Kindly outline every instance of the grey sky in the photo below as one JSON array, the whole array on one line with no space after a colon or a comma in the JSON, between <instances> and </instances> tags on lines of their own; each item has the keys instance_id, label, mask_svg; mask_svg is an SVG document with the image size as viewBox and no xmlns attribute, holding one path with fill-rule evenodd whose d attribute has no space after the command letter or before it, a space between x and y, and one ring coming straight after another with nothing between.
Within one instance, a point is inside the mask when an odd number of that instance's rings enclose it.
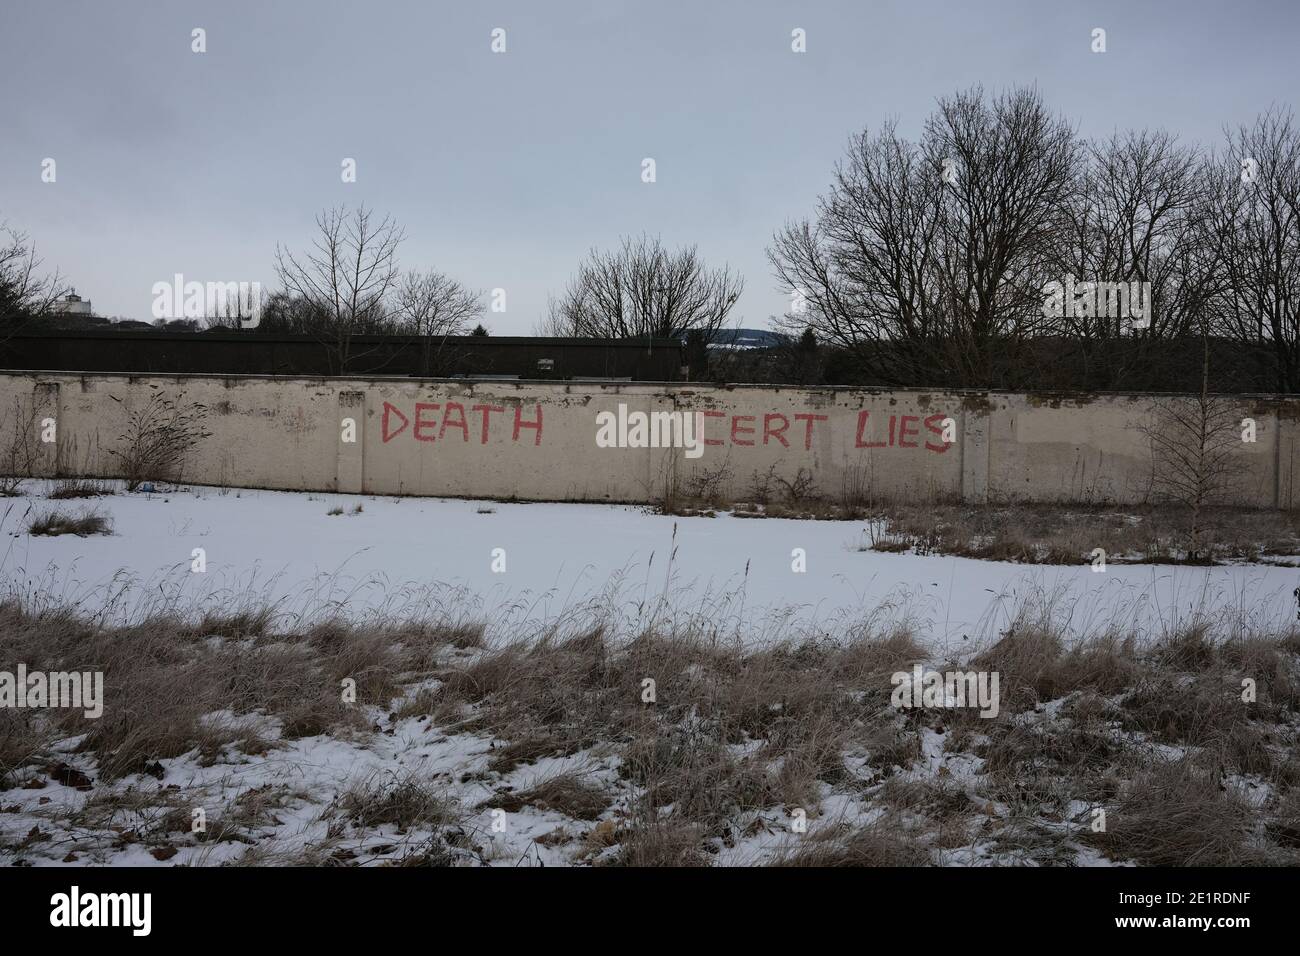
<instances>
[{"instance_id":1,"label":"grey sky","mask_svg":"<svg viewBox=\"0 0 1300 956\"><path fill-rule=\"evenodd\" d=\"M5 101L0 128L0 217L31 233L48 265L57 265L101 313L149 319L152 285L180 272L197 281L273 281L274 244L306 245L318 210L345 201L392 213L407 229L403 266L440 269L479 289L506 288L509 312L486 317L497 334L528 334L587 248L645 230L673 245L696 242L709 264L731 263L748 283L731 323L762 327L789 302L771 276L763 248L784 220L809 214L851 132L893 116L913 136L938 97L980 81L992 89L1032 82L1088 136L1131 126L1161 126L1191 140L1217 145L1223 123L1247 120L1272 104L1294 105L1300 85L1300 5L1292 2L766 2L415 2L4 2L0 15L0 67ZM357 159L358 183L340 182L342 158ZM507 30L508 53L490 53L490 31ZM798 26L807 32L807 53L791 53L790 34ZM207 29L207 53L190 52L192 28ZM1107 53L1090 52L1092 28L1107 29ZM57 184L41 183L42 158L57 160ZM656 159L658 182L641 183L642 157Z\"/></svg>"}]
</instances>

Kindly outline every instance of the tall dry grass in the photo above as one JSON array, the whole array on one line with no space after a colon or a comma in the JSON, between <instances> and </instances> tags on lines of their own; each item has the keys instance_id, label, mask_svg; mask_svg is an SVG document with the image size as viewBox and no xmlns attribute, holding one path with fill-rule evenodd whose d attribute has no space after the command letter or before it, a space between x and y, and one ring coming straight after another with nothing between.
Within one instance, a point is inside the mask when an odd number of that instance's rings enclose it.
<instances>
[{"instance_id":1,"label":"tall dry grass","mask_svg":"<svg viewBox=\"0 0 1300 956\"><path fill-rule=\"evenodd\" d=\"M935 660L907 629L878 626L752 645L720 637L706 622L664 614L656 625L628 635L601 625L547 627L504 644L484 642L482 627L464 617L402 621L287 620L271 608L247 605L196 618L164 613L115 624L73 609L0 602L0 669L21 660L32 670L103 670L106 694L103 718L91 721L75 710L0 711L0 790L54 771L68 740L101 789L188 755L208 764L270 751L290 739L324 735L364 742L381 719L414 720L429 736L466 735L491 743L484 760L468 772L484 791L477 807L458 806L435 780L396 770L334 797L327 807L330 852L311 859L355 862L367 831L416 834L405 860L410 866L484 861L486 850L464 821L487 810L548 813L568 821L550 840L577 862L631 865L691 865L751 858L793 865L917 865L950 861L1069 863L1089 848L1119 861L1176 865L1298 861L1300 642L1294 629L1270 632L1195 620L1153 642L1115 632L1076 638L1054 629L1050 615L1017 614L992 642L957 661ZM993 720L959 708L899 710L891 705L892 675L914 665L998 672L1001 710ZM288 862L293 853L256 848L245 863ZM554 757L568 764L536 778L528 768ZM251 821L269 813L260 798L241 810ZM613 773L586 773L580 766L601 760ZM811 822L804 835L789 826L798 812ZM1094 811L1105 811L1105 830L1091 828ZM354 682L355 702L340 692Z\"/></svg>"}]
</instances>

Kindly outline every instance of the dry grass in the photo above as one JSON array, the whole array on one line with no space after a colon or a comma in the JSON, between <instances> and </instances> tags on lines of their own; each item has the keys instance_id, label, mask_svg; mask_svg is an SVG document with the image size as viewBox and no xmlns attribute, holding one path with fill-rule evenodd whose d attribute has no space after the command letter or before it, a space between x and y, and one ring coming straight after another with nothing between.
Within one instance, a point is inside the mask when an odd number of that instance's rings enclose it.
<instances>
[{"instance_id":1,"label":"dry grass","mask_svg":"<svg viewBox=\"0 0 1300 956\"><path fill-rule=\"evenodd\" d=\"M692 494L681 488L658 502L658 513L689 517L715 517L724 510L739 518L779 518L867 522L862 550L897 553L939 554L1029 564L1086 564L1093 561L1096 548L1104 551L1107 563L1199 564L1233 562L1259 562L1300 567L1300 512L1215 507L1202 512L1196 556L1192 554L1192 520L1187 510L1171 506L1138 505L1130 507L1044 504L980 505L938 502L919 506L897 501L880 501L850 478L839 496L826 496L795 489L798 478L782 481L770 476L756 476L754 487L740 500L732 501L718 493Z\"/></svg>"},{"instance_id":2,"label":"dry grass","mask_svg":"<svg viewBox=\"0 0 1300 956\"><path fill-rule=\"evenodd\" d=\"M898 770L907 770L920 758L922 751L921 739L918 733L913 729L895 724L887 724L876 729L863 741L867 754L867 765L886 776Z\"/></svg>"},{"instance_id":3,"label":"dry grass","mask_svg":"<svg viewBox=\"0 0 1300 956\"><path fill-rule=\"evenodd\" d=\"M734 814L775 804L795 804L814 801L819 781L840 781L846 776L841 753L863 722L884 720L879 708L888 701L889 674L922 654L905 634L861 638L843 645L816 642L749 653L684 637L645 636L615 648L599 630L562 640L545 639L530 646L511 645L482 655L467 666L443 672L435 716L446 720L472 707L483 726L508 743L495 749L488 769L501 774L540 758L576 753L601 741L626 740L620 773L642 791L643 819L653 821L660 809L670 807L712 836L724 835ZM748 740L759 745L738 756L732 749ZM653 681L654 702L645 701L647 681Z\"/></svg>"},{"instance_id":4,"label":"dry grass","mask_svg":"<svg viewBox=\"0 0 1300 956\"><path fill-rule=\"evenodd\" d=\"M369 829L392 825L401 834L413 829L431 829L456 823L461 815L455 805L425 782L410 774L372 777L353 786L341 794L326 812L326 816L334 816L357 828Z\"/></svg>"},{"instance_id":5,"label":"dry grass","mask_svg":"<svg viewBox=\"0 0 1300 956\"><path fill-rule=\"evenodd\" d=\"M1072 642L1026 615L964 668L1000 674L1001 712L990 720L960 708L899 711L890 706L893 673L927 661L925 652L900 631L745 648L683 628L618 641L599 628L488 647L476 624L323 624L287 627L268 610L250 606L192 621L164 616L110 628L71 611L33 612L0 603L0 661L22 660L33 670L103 670L104 716L91 721L75 710L0 711L0 789L61 774L59 742L72 738L95 787L135 773L161 773L160 762L189 754L208 764L283 746L279 738L327 734L367 739L384 714L423 718L421 734L473 733L487 751L455 774L479 808L557 814L570 838L548 838L551 852L576 852L580 862L641 866L706 864L733 850L748 852L752 835L785 829L795 810L806 811L810 832L787 839L776 861L786 865L927 865L957 851L1018 863L1071 864L1085 842L1115 859L1170 865L1300 860L1299 642L1295 632L1222 634L1195 623L1151 646L1113 635ZM434 780L403 773L376 775L340 793L325 810L330 839L306 856L252 847L243 862L357 862L357 851L338 841L394 830L428 841L404 846L403 866L476 861L479 848L452 839L467 816ZM183 800L148 807L90 801L82 825L93 826L107 811L134 815L141 839L165 844L184 833ZM208 839L244 842L272 824L285 795L254 793L225 812ZM571 766L520 785L519 768L540 759L568 756ZM823 818L828 793L861 809L839 821ZM1107 831L1092 834L1079 806L1105 809ZM1246 778L1266 797L1255 807L1235 795ZM1256 699L1242 700L1244 679L1254 680ZM355 681L356 702L344 700L341 687Z\"/></svg>"},{"instance_id":6,"label":"dry grass","mask_svg":"<svg viewBox=\"0 0 1300 956\"><path fill-rule=\"evenodd\" d=\"M1085 688L1106 696L1132 685L1138 671L1133 642L1108 635L1077 643L1067 651L1058 633L1041 626L1018 621L1001 640L971 661L971 668L999 673L1002 705L1016 711L1032 708L1035 704L1060 698Z\"/></svg>"},{"instance_id":7,"label":"dry grass","mask_svg":"<svg viewBox=\"0 0 1300 956\"><path fill-rule=\"evenodd\" d=\"M44 750L48 742L48 737L37 724L38 716L34 711L0 707L0 789L4 789L11 774L33 762Z\"/></svg>"},{"instance_id":8,"label":"dry grass","mask_svg":"<svg viewBox=\"0 0 1300 956\"><path fill-rule=\"evenodd\" d=\"M69 534L85 537L91 535L108 535L112 533L112 523L109 517L94 511L89 511L76 514L69 514L55 510L46 510L37 515L28 523L28 533L34 536L55 536Z\"/></svg>"},{"instance_id":9,"label":"dry grass","mask_svg":"<svg viewBox=\"0 0 1300 956\"><path fill-rule=\"evenodd\" d=\"M299 633L270 633L271 612L254 609L188 623L163 614L128 626L104 627L75 613L61 611L29 612L11 603L0 605L0 660L23 660L30 671L88 670L104 672L103 716L91 720L75 709L49 710L38 736L45 747L61 736L83 735L77 751L95 755L100 773L109 780L141 771L160 760L177 757L194 750L211 761L230 745L247 753L263 753L270 744L244 721L213 721L210 716L221 711L237 717L263 715L278 719L284 739L360 730L367 725L359 704L386 706L401 693L402 681L428 662L438 648L465 644L465 629L407 628L327 624ZM0 713L0 765L13 771L22 753L32 750L34 726ZM356 703L344 699L343 680L355 681Z\"/></svg>"},{"instance_id":10,"label":"dry grass","mask_svg":"<svg viewBox=\"0 0 1300 956\"><path fill-rule=\"evenodd\" d=\"M617 832L618 853L603 862L607 865L634 867L691 867L708 866L709 860L703 837L698 826L675 818Z\"/></svg>"},{"instance_id":11,"label":"dry grass","mask_svg":"<svg viewBox=\"0 0 1300 956\"><path fill-rule=\"evenodd\" d=\"M115 494L113 487L108 482L88 479L62 479L56 483L47 496L49 499L56 500L83 499L107 496Z\"/></svg>"},{"instance_id":12,"label":"dry grass","mask_svg":"<svg viewBox=\"0 0 1300 956\"><path fill-rule=\"evenodd\" d=\"M1291 721L1300 709L1300 672L1294 652L1290 651L1295 634L1240 636L1216 642L1204 625L1193 625L1165 639L1154 648L1144 668L1120 700L1123 724L1160 742L1211 748L1223 765L1247 773L1271 773L1274 768L1273 751L1265 742L1267 723ZM1247 680L1254 682L1255 700L1247 700L1244 687Z\"/></svg>"},{"instance_id":13,"label":"dry grass","mask_svg":"<svg viewBox=\"0 0 1300 956\"><path fill-rule=\"evenodd\" d=\"M1123 787L1117 806L1108 813L1105 832L1091 834L1086 838L1118 860L1130 858L1147 865L1162 866L1230 865L1251 862L1246 844L1251 818L1249 807L1224 790L1220 778L1188 761L1171 761L1139 773Z\"/></svg>"},{"instance_id":14,"label":"dry grass","mask_svg":"<svg viewBox=\"0 0 1300 956\"><path fill-rule=\"evenodd\" d=\"M886 816L866 826L854 829L843 826L831 827L784 851L771 865L798 867L913 867L926 866L932 863L931 855L919 839L916 829L895 816Z\"/></svg>"},{"instance_id":15,"label":"dry grass","mask_svg":"<svg viewBox=\"0 0 1300 956\"><path fill-rule=\"evenodd\" d=\"M574 773L567 773L552 776L523 791L499 793L481 806L515 812L531 806L560 813L577 820L595 820L606 810L612 797L606 789Z\"/></svg>"},{"instance_id":16,"label":"dry grass","mask_svg":"<svg viewBox=\"0 0 1300 956\"><path fill-rule=\"evenodd\" d=\"M1294 788L1277 800L1272 817L1268 824L1268 833L1277 844L1292 849L1300 850L1300 788Z\"/></svg>"},{"instance_id":17,"label":"dry grass","mask_svg":"<svg viewBox=\"0 0 1300 956\"><path fill-rule=\"evenodd\" d=\"M1107 562L1180 563L1187 561L1192 529L1190 515L1180 508L1146 506L1131 508L1030 505L1002 506L934 505L920 507L897 504L880 513L871 530L869 547L877 551L914 550L922 554L945 554L979 559L1038 564L1089 564L1095 548L1104 550ZM1203 512L1202 549L1212 561L1255 561L1300 554L1300 513L1218 508Z\"/></svg>"}]
</instances>

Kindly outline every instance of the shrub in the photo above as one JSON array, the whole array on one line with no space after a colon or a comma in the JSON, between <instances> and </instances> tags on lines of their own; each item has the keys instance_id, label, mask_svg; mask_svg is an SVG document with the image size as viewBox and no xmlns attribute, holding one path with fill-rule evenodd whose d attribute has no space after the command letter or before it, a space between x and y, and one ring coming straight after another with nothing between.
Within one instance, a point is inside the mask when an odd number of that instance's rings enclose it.
<instances>
[{"instance_id":1,"label":"shrub","mask_svg":"<svg viewBox=\"0 0 1300 956\"><path fill-rule=\"evenodd\" d=\"M111 520L106 516L93 511L74 516L51 510L39 514L30 523L28 527L29 534L36 536L55 536L67 534L74 534L81 537L97 534L111 535Z\"/></svg>"},{"instance_id":2,"label":"shrub","mask_svg":"<svg viewBox=\"0 0 1300 956\"><path fill-rule=\"evenodd\" d=\"M54 500L83 499L110 495L114 494L113 489L105 483L97 481L81 479L63 479L56 484L50 492L47 497Z\"/></svg>"},{"instance_id":3,"label":"shrub","mask_svg":"<svg viewBox=\"0 0 1300 956\"><path fill-rule=\"evenodd\" d=\"M118 438L123 447L107 451L121 463L128 491L135 491L146 481L179 481L188 452L202 440L211 436L203 427L206 415L206 407L196 404L180 404L155 392L143 407L129 413L126 429Z\"/></svg>"}]
</instances>

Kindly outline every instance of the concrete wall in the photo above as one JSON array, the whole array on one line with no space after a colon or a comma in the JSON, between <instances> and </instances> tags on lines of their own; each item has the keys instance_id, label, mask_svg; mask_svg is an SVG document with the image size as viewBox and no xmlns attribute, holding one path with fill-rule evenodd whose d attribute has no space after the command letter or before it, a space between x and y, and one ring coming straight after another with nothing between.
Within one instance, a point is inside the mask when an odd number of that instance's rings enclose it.
<instances>
[{"instance_id":1,"label":"concrete wall","mask_svg":"<svg viewBox=\"0 0 1300 956\"><path fill-rule=\"evenodd\" d=\"M680 495L712 485L734 500L746 500L757 479L771 473L792 482L804 468L821 494L834 499L855 495L910 500L1142 502L1152 494L1153 460L1147 428L1161 426L1169 412L1191 407L1187 397L1107 395L1068 398L1000 393L603 383L165 376L0 372L0 473L9 469L15 446L27 446L36 474L113 476L121 467L109 450L121 447L130 416L156 394L203 407L209 436L190 455L182 478L204 484L368 493L500 497L541 500L652 501L674 485ZM1296 497L1295 465L1300 451L1300 399L1234 398L1224 417L1255 422L1255 442L1232 441L1235 501L1260 507L1292 507ZM681 448L597 447L598 413L620 416L626 421L634 412L699 414L704 443L701 457L689 458ZM355 441L343 441L347 421L355 424Z\"/></svg>"}]
</instances>

